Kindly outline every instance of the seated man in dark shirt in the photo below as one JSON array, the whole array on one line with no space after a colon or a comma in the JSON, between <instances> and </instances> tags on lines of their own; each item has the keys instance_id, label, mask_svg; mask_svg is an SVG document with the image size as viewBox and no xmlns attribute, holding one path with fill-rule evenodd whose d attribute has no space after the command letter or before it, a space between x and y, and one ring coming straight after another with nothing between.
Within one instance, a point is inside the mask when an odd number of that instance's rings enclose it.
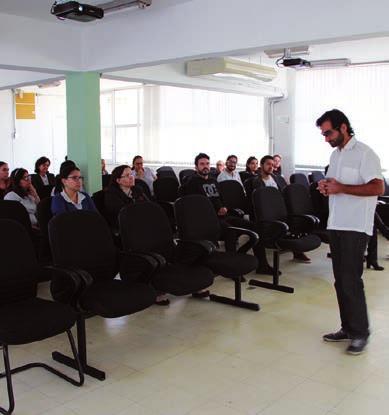
<instances>
[{"instance_id":1,"label":"seated man in dark shirt","mask_svg":"<svg viewBox=\"0 0 389 415\"><path fill-rule=\"evenodd\" d=\"M196 173L188 179L179 191L180 196L195 194L205 195L211 202L219 218L222 230L221 238L225 241L225 246L227 251L235 251L236 247L237 237L230 232L224 232L229 226L233 226L251 230L257 232L256 227L254 223L229 214L228 210L224 205L220 195L217 181L213 178L209 176L210 170L210 160L208 155L204 153L199 153L195 159L195 167ZM259 262L259 267L257 273L272 275L273 270L270 266L267 261L265 249L261 244L257 244L253 249L255 255Z\"/></svg>"}]
</instances>

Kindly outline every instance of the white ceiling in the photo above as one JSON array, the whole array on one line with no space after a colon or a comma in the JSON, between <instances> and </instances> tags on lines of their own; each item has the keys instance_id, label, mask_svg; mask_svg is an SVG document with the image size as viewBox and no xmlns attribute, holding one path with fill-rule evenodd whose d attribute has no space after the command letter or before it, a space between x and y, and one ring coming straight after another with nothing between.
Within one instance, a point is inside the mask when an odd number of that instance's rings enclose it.
<instances>
[{"instance_id":1,"label":"white ceiling","mask_svg":"<svg viewBox=\"0 0 389 415\"><path fill-rule=\"evenodd\" d=\"M55 0L0 0L0 13L19 16L48 21L63 23L54 17L50 12L51 7ZM150 9L164 8L195 0L153 0L152 6L150 6ZM82 3L94 5L106 2L107 0L78 0ZM109 21L116 16L123 16L123 13L116 13L109 15ZM136 10L136 8L131 8L127 11L130 12ZM78 23L76 24L84 25L84 23Z\"/></svg>"}]
</instances>

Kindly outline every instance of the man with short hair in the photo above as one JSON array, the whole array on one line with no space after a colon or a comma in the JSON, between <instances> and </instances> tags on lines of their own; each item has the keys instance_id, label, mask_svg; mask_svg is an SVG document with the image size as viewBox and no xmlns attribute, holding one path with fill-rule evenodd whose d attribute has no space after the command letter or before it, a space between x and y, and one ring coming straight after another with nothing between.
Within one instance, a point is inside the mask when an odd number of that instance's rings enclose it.
<instances>
[{"instance_id":1,"label":"man with short hair","mask_svg":"<svg viewBox=\"0 0 389 415\"><path fill-rule=\"evenodd\" d=\"M210 160L208 155L204 153L199 153L195 159L195 166L196 174L192 175L181 187L179 191L180 196L195 194L205 195L210 201L214 207L220 221L221 227L223 232L222 239L224 239L227 251L235 251L236 247L237 237L230 232L224 232L228 226L234 226L239 227L257 232L255 224L240 218L228 215L228 210L223 203L220 194L217 181L213 178L209 176L210 170ZM274 269L267 263L265 248L261 245L257 244L253 249L255 255L259 262L259 267L256 272L262 274L272 275Z\"/></svg>"},{"instance_id":2,"label":"man with short hair","mask_svg":"<svg viewBox=\"0 0 389 415\"><path fill-rule=\"evenodd\" d=\"M318 188L321 193L329 197L329 215L327 228L329 229L331 254L335 284L341 320L341 329L337 332L324 335L322 340L331 342L346 341L350 342L345 352L356 355L362 353L367 345L369 334L369 326L367 308L362 277L364 255L368 239L372 235L377 196L384 194L384 183L381 172L381 167L379 158L371 148L355 139L354 132L346 115L337 109L333 109L324 113L316 122L316 126L320 128L322 134L327 142L335 149L331 155L329 168L325 179L318 182Z\"/></svg>"},{"instance_id":3,"label":"man with short hair","mask_svg":"<svg viewBox=\"0 0 389 415\"><path fill-rule=\"evenodd\" d=\"M237 163L238 161L237 156L233 155L229 155L226 160L226 162L225 169L217 176L217 180L219 183L223 181L230 180L234 180L238 182L243 186L239 173L236 170Z\"/></svg>"}]
</instances>

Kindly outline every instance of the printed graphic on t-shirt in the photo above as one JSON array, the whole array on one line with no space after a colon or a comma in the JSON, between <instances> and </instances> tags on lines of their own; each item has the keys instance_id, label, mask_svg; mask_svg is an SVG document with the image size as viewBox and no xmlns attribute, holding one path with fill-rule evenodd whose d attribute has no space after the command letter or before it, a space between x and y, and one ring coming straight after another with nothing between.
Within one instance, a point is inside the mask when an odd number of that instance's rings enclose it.
<instances>
[{"instance_id":1,"label":"printed graphic on t-shirt","mask_svg":"<svg viewBox=\"0 0 389 415\"><path fill-rule=\"evenodd\" d=\"M220 196L216 186L213 182L212 184L203 184L203 188L206 196L209 197L218 197Z\"/></svg>"}]
</instances>

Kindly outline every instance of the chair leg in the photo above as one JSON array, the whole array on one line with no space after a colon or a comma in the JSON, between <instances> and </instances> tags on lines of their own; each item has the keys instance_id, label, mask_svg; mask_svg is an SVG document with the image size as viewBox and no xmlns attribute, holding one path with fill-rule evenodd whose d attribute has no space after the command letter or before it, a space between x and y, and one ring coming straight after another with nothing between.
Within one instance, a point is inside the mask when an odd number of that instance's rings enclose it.
<instances>
[{"instance_id":1,"label":"chair leg","mask_svg":"<svg viewBox=\"0 0 389 415\"><path fill-rule=\"evenodd\" d=\"M292 287L281 285L279 283L279 260L280 254L278 250L273 251L273 282L271 283L263 281L259 281L254 279L249 280L249 285L265 288L279 291L287 293L294 293L294 288Z\"/></svg>"},{"instance_id":2,"label":"chair leg","mask_svg":"<svg viewBox=\"0 0 389 415\"><path fill-rule=\"evenodd\" d=\"M87 361L86 338L85 315L79 314L77 321L77 334L78 354L81 366L84 373L101 381L105 380L105 372L93 367L88 365ZM52 353L52 358L58 362L74 369L77 369L77 362L75 359L56 351Z\"/></svg>"},{"instance_id":3,"label":"chair leg","mask_svg":"<svg viewBox=\"0 0 389 415\"><path fill-rule=\"evenodd\" d=\"M245 301L242 300L241 287L241 277L237 277L239 278L234 279L235 289L235 298L230 298L213 294L210 294L210 300L212 301L230 305L251 310L255 311L259 311L260 307L258 304Z\"/></svg>"},{"instance_id":4,"label":"chair leg","mask_svg":"<svg viewBox=\"0 0 389 415\"><path fill-rule=\"evenodd\" d=\"M0 378L6 377L9 403L9 409L6 410L0 406L0 413L8 415L13 412L15 405L12 383L12 379L11 375L33 368L42 368L54 374L68 382L76 386L82 386L84 383L84 376L74 340L71 330L66 331L75 361L76 362L75 367L78 371L79 376L79 380L76 380L68 376L56 369L44 363L37 362L31 363L12 369L10 368L8 348L8 345L3 345L3 351L5 372L0 374Z\"/></svg>"},{"instance_id":5,"label":"chair leg","mask_svg":"<svg viewBox=\"0 0 389 415\"><path fill-rule=\"evenodd\" d=\"M8 398L9 406L8 410L7 410L2 407L0 407L0 413L3 414L7 415L12 413L14 409L15 405L11 374L9 358L8 347L7 345L2 345L3 351L4 366L5 370L4 375L6 378L7 386Z\"/></svg>"}]
</instances>

